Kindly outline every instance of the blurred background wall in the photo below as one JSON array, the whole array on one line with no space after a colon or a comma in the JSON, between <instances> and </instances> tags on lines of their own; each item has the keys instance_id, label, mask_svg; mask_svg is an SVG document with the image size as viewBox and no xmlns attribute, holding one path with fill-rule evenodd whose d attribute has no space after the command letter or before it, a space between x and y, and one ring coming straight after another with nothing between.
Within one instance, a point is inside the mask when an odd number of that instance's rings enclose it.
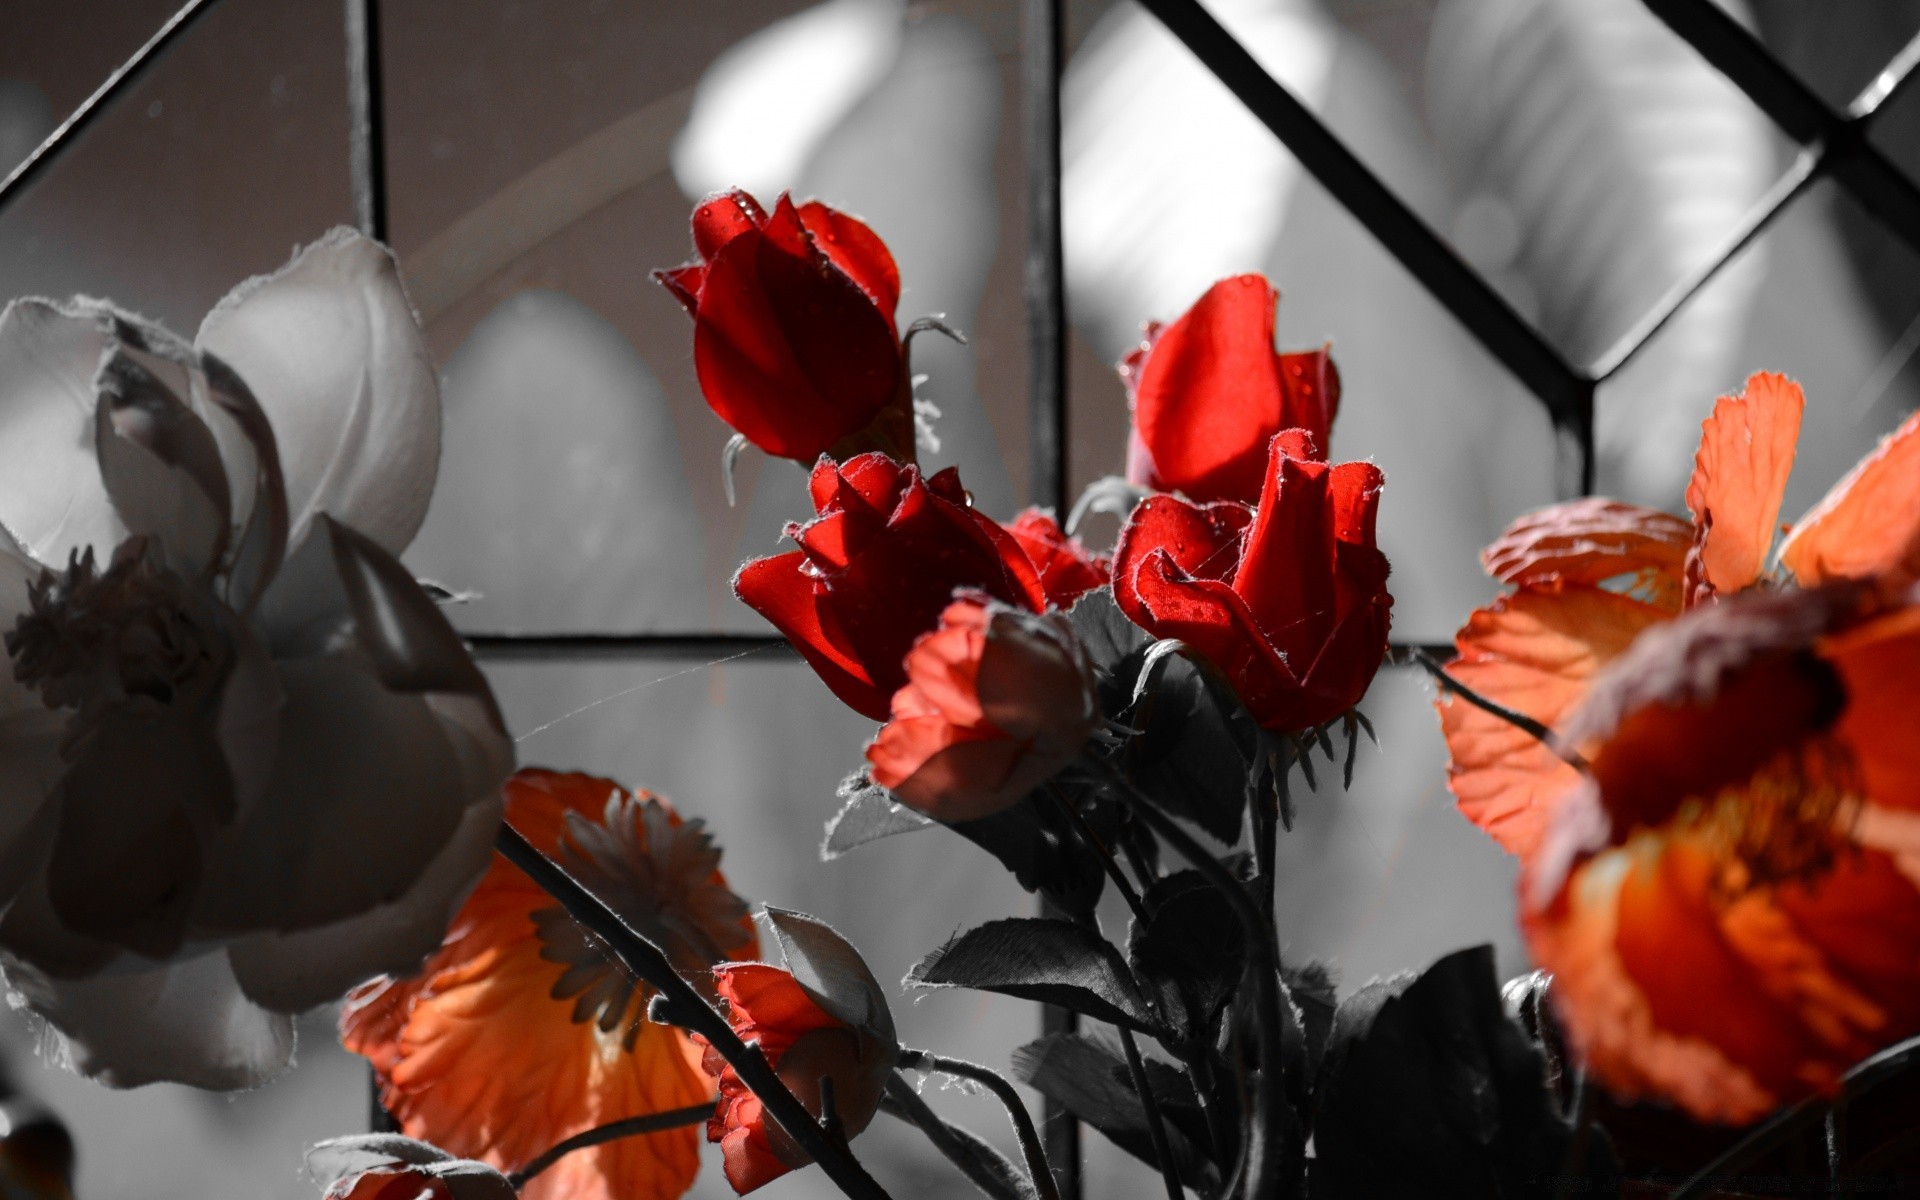
<instances>
[{"instance_id":1,"label":"blurred background wall","mask_svg":"<svg viewBox=\"0 0 1920 1200\"><path fill-rule=\"evenodd\" d=\"M743 556L768 552L805 505L798 467L748 456L730 508L717 469L728 431L705 409L692 373L687 319L647 272L687 258L689 199L730 184L814 195L864 216L891 244L905 277L901 318L940 312L973 343L915 342L942 448L987 512L1006 519L1026 502L1017 10L1014 0L730 0L390 0L382 5L392 237L445 376L446 444L439 495L410 562L421 574L478 595L456 614L468 630L757 630L726 585ZM1064 99L1073 487L1120 469L1127 410L1111 366L1148 318L1173 318L1215 277L1264 269L1280 287L1282 344L1333 342L1347 388L1332 452L1386 468L1381 537L1394 562L1396 636L1440 640L1490 591L1474 553L1516 514L1552 499L1552 444L1543 412L1148 15L1127 1L1073 0ZM1631 0L1210 0L1221 20L1576 361L1594 358L1711 248L1786 165L1789 151L1767 121ZM349 216L344 46L339 0L225 0L0 222L0 296L104 294L190 333L223 291ZM732 662L502 665L491 669L526 762L599 771L661 791L717 828L738 891L823 915L852 936L889 980L954 930L1031 904L971 846L933 831L816 862L821 826L868 730L793 660L767 653ZM1599 396L1602 490L1678 508L1699 417L1752 369L1782 370L1805 383L1811 406L1787 510L1797 512L1915 404L1920 279L1909 251L1822 184L1721 277ZM1526 966L1511 931L1510 864L1451 810L1425 684L1388 670L1364 705L1383 735L1347 794L1323 789L1283 843L1282 928L1288 955L1330 960L1347 986L1490 939L1509 973ZM254 1094L218 1097L165 1086L116 1094L44 1068L23 1018L0 1019L9 1072L74 1126L84 1198L311 1197L297 1170L305 1144L366 1125L366 1072L337 1047L326 1011L305 1022L299 1068ZM31 149L167 16L167 0L0 0L0 172ZM1842 21L1825 5L1753 0L1734 9L1822 94L1844 103L1920 25L1917 0L1850 0ZM1027 1005L946 992L899 1004L906 1040L1001 1065L1035 1020ZM900 1195L966 1194L916 1136L883 1122L861 1144ZM1159 1183L1090 1135L1090 1195L1151 1196ZM1920 169L1920 107L1907 98L1875 135L1908 170ZM1003 1142L1001 1115L979 1098L946 1091L937 1104ZM828 1194L824 1180L803 1172L767 1189L768 1200ZM728 1194L710 1169L695 1194Z\"/></svg>"}]
</instances>

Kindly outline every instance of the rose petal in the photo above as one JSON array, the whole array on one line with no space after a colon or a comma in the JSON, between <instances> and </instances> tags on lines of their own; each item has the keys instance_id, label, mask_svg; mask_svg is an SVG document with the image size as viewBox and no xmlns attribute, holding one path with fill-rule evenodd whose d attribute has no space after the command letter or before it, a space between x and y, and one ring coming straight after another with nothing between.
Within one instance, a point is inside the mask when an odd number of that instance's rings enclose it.
<instances>
[{"instance_id":1,"label":"rose petal","mask_svg":"<svg viewBox=\"0 0 1920 1200\"><path fill-rule=\"evenodd\" d=\"M1599 588L1562 588L1526 587L1475 612L1455 638L1459 656L1448 671L1478 694L1554 728L1578 706L1598 669L1624 651L1641 631L1667 616L1650 605ZM1435 699L1450 756L1449 785L1463 814L1511 853L1527 858L1539 842L1555 799L1577 783L1578 775L1564 760L1525 731L1442 690Z\"/></svg>"},{"instance_id":2,"label":"rose petal","mask_svg":"<svg viewBox=\"0 0 1920 1200\"><path fill-rule=\"evenodd\" d=\"M898 304L901 278L894 260L882 239L860 220L815 201L798 205L798 214L803 225L813 237L815 246L836 266L863 289L882 313L892 319Z\"/></svg>"},{"instance_id":3,"label":"rose petal","mask_svg":"<svg viewBox=\"0 0 1920 1200\"><path fill-rule=\"evenodd\" d=\"M98 302L77 300L63 306L36 299L12 301L0 315L0 521L24 550L40 563L63 568L71 551L92 545L102 563L126 532L104 487L94 449L95 375L108 341L102 326L108 309Z\"/></svg>"},{"instance_id":4,"label":"rose petal","mask_svg":"<svg viewBox=\"0 0 1920 1200\"><path fill-rule=\"evenodd\" d=\"M1781 548L1780 561L1791 570L1802 587L1808 587L1832 580L1889 576L1893 586L1911 583L1920 571L1920 416L1917 412L1850 471L1795 527Z\"/></svg>"},{"instance_id":5,"label":"rose petal","mask_svg":"<svg viewBox=\"0 0 1920 1200\"><path fill-rule=\"evenodd\" d=\"M380 974L403 975L411 973L440 946L442 937L461 904L489 866L504 802L494 793L468 808L455 832L399 900L336 923L300 933L262 935L234 942L229 951L239 984L251 1000L276 1012L297 1012L336 999L352 987Z\"/></svg>"},{"instance_id":6,"label":"rose petal","mask_svg":"<svg viewBox=\"0 0 1920 1200\"><path fill-rule=\"evenodd\" d=\"M1197 501L1236 500L1249 503L1260 494L1267 465L1269 439L1282 428L1287 399L1273 340L1277 293L1262 276L1244 274L1215 283L1183 316L1159 332L1139 371L1134 398L1135 425L1152 461L1159 486L1178 489ZM1324 448L1328 428L1318 428L1316 442Z\"/></svg>"},{"instance_id":7,"label":"rose petal","mask_svg":"<svg viewBox=\"0 0 1920 1200\"><path fill-rule=\"evenodd\" d=\"M1920 719L1920 607L1907 607L1873 620L1837 636L1822 639L1818 654L1837 671L1848 700L1833 731L1852 751L1864 794L1881 806L1911 811L1920 810L1920 739L1913 736Z\"/></svg>"},{"instance_id":8,"label":"rose petal","mask_svg":"<svg viewBox=\"0 0 1920 1200\"><path fill-rule=\"evenodd\" d=\"M101 974L81 981L54 980L20 964L8 964L7 979L62 1036L52 1058L108 1086L126 1088L167 1080L220 1091L258 1086L290 1066L295 1042L291 1017L266 1012L244 998L224 953L215 951L156 968Z\"/></svg>"},{"instance_id":9,"label":"rose petal","mask_svg":"<svg viewBox=\"0 0 1920 1200\"><path fill-rule=\"evenodd\" d=\"M1720 397L1705 423L1685 501L1697 528L1696 542L1704 584L1714 592L1734 592L1758 579L1774 536L1781 502L1793 461L1805 398L1798 385L1780 375L1762 372L1750 376L1740 395Z\"/></svg>"},{"instance_id":10,"label":"rose petal","mask_svg":"<svg viewBox=\"0 0 1920 1200\"><path fill-rule=\"evenodd\" d=\"M876 720L886 720L891 692L874 686L858 659L843 645L837 623L828 626L817 601L814 580L802 571L806 553L798 551L745 563L732 581L734 593L785 635L831 691L849 707Z\"/></svg>"},{"instance_id":11,"label":"rose petal","mask_svg":"<svg viewBox=\"0 0 1920 1200\"><path fill-rule=\"evenodd\" d=\"M272 423L290 509L289 544L297 546L321 511L351 525L396 555L407 546L424 518L436 475L440 444L440 410L436 373L389 251L352 230L338 229L301 251L279 272L247 281L229 293L204 321L195 345L229 363L247 384Z\"/></svg>"},{"instance_id":12,"label":"rose petal","mask_svg":"<svg viewBox=\"0 0 1920 1200\"><path fill-rule=\"evenodd\" d=\"M1231 581L1239 562L1241 541L1255 514L1248 506L1230 501L1198 506L1172 496L1150 496L1135 509L1121 533L1115 550L1112 571L1115 599L1130 616L1137 601L1133 580L1148 556L1161 551L1184 573L1202 578Z\"/></svg>"}]
</instances>

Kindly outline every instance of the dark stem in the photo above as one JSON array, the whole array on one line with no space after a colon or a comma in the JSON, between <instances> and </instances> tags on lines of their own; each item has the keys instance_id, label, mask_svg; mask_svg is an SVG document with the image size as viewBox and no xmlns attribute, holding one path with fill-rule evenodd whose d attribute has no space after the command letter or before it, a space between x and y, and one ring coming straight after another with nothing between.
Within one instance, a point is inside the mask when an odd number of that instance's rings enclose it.
<instances>
[{"instance_id":1,"label":"dark stem","mask_svg":"<svg viewBox=\"0 0 1920 1200\"><path fill-rule=\"evenodd\" d=\"M1096 853L1128 904L1137 922L1144 928L1149 917L1140 898L1121 870L1112 853L1069 799L1050 783L1048 790L1073 819L1081 836ZM1211 1065L1207 1058L1210 1051L1203 1043L1187 1047L1186 1066L1200 1104L1216 1140L1221 1142L1220 1116L1210 1094ZM1167 1141L1156 1097L1141 1089L1142 1101L1149 1122L1153 1143L1170 1188L1177 1189L1179 1184L1167 1151ZM1128 1051L1131 1068L1138 1055L1132 1032L1121 1026L1116 1026ZM1134 854L1133 868L1145 879L1147 874L1144 863ZM1142 986L1141 991L1157 1011L1160 1005L1153 999L1154 989ZM1136 1089L1146 1088L1144 1069L1135 1072ZM1098 934L1098 921L1089 913L1083 920ZM1186 1002L1192 1007L1192 997L1186 996Z\"/></svg>"},{"instance_id":2,"label":"dark stem","mask_svg":"<svg viewBox=\"0 0 1920 1200\"><path fill-rule=\"evenodd\" d=\"M1254 890L1256 899L1270 923L1273 917L1275 882L1274 878L1279 820L1280 791L1287 784L1282 772L1291 770L1291 759L1284 766L1274 765L1272 787L1249 789L1248 803L1253 842L1255 869Z\"/></svg>"},{"instance_id":3,"label":"dark stem","mask_svg":"<svg viewBox=\"0 0 1920 1200\"><path fill-rule=\"evenodd\" d=\"M1037 1130L1025 1106L1014 1087L1003 1077L985 1066L902 1047L897 1063L903 1068L933 1071L971 1080L984 1086L998 1098L1006 1109L1021 1147L1033 1185L1041 1200L1061 1200Z\"/></svg>"},{"instance_id":4,"label":"dark stem","mask_svg":"<svg viewBox=\"0 0 1920 1200\"><path fill-rule=\"evenodd\" d=\"M1144 927L1149 918L1138 893L1126 877L1112 853L1073 803L1050 781L1045 787L1067 815L1089 848L1093 850L1137 921Z\"/></svg>"},{"instance_id":5,"label":"dark stem","mask_svg":"<svg viewBox=\"0 0 1920 1200\"><path fill-rule=\"evenodd\" d=\"M715 1112L715 1103L710 1103L622 1119L589 1129L562 1141L538 1155L507 1178L517 1191L568 1153L628 1137L649 1134L705 1122Z\"/></svg>"},{"instance_id":6,"label":"dark stem","mask_svg":"<svg viewBox=\"0 0 1920 1200\"><path fill-rule=\"evenodd\" d=\"M1117 1025L1132 1080L1146 1115L1149 1135L1169 1200L1184 1200L1182 1188L1172 1155L1157 1098L1153 1093L1134 1034L1124 1026Z\"/></svg>"},{"instance_id":7,"label":"dark stem","mask_svg":"<svg viewBox=\"0 0 1920 1200\"><path fill-rule=\"evenodd\" d=\"M1579 769L1585 770L1588 764L1578 753L1559 744L1550 728L1530 716L1502 705L1478 693L1455 678L1423 648L1412 648L1406 652L1406 658L1423 668L1441 687L1480 709L1526 732Z\"/></svg>"},{"instance_id":8,"label":"dark stem","mask_svg":"<svg viewBox=\"0 0 1920 1200\"><path fill-rule=\"evenodd\" d=\"M356 226L367 236L386 244L389 240L386 175L379 0L346 0L346 28L350 122L349 162Z\"/></svg>"},{"instance_id":9,"label":"dark stem","mask_svg":"<svg viewBox=\"0 0 1920 1200\"><path fill-rule=\"evenodd\" d=\"M1030 1200L1032 1195L1011 1164L992 1152L991 1148L946 1123L926 1103L911 1082L896 1072L887 1080L880 1109L920 1129L932 1144L980 1190L995 1200Z\"/></svg>"},{"instance_id":10,"label":"dark stem","mask_svg":"<svg viewBox=\"0 0 1920 1200\"><path fill-rule=\"evenodd\" d=\"M1284 1156L1270 1141L1280 1135L1287 1111L1284 1090L1282 1034L1284 1027L1279 988L1280 960L1271 925L1240 883L1189 833L1165 814L1130 780L1105 760L1092 760L1131 808L1166 842L1214 882L1246 927L1252 958L1259 1043L1259 1078L1256 1083L1253 1119L1244 1148L1247 1156L1248 1200L1276 1200L1283 1193Z\"/></svg>"},{"instance_id":11,"label":"dark stem","mask_svg":"<svg viewBox=\"0 0 1920 1200\"><path fill-rule=\"evenodd\" d=\"M662 951L637 932L600 899L508 825L503 825L495 841L498 851L559 902L575 920L606 942L626 967L655 990L686 1028L706 1039L733 1068L779 1126L803 1149L844 1193L855 1200L891 1200L845 1146L836 1145L822 1133L814 1117L777 1076L757 1047L750 1047L737 1036L726 1019L688 982L680 977Z\"/></svg>"}]
</instances>

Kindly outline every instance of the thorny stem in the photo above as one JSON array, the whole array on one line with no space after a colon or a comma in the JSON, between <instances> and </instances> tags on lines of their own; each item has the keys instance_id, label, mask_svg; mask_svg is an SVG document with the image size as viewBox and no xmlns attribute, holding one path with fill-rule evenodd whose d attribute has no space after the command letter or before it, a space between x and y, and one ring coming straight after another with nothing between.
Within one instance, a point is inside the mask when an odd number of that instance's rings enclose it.
<instances>
[{"instance_id":1,"label":"thorny stem","mask_svg":"<svg viewBox=\"0 0 1920 1200\"><path fill-rule=\"evenodd\" d=\"M679 1128L704 1122L715 1112L715 1103L709 1103L617 1120L583 1131L556 1144L527 1162L523 1167L507 1176L510 1184L517 1190L569 1153L624 1138Z\"/></svg>"},{"instance_id":2,"label":"thorny stem","mask_svg":"<svg viewBox=\"0 0 1920 1200\"><path fill-rule=\"evenodd\" d=\"M926 1103L912 1083L896 1072L886 1082L880 1109L920 1129L932 1144L979 1189L996 1200L1031 1200L1030 1193L1017 1185L1016 1168L994 1154L992 1166L982 1156L991 1152L988 1147L972 1145L960 1132L940 1118ZM1006 1172L1005 1178L994 1169L996 1165Z\"/></svg>"},{"instance_id":3,"label":"thorny stem","mask_svg":"<svg viewBox=\"0 0 1920 1200\"><path fill-rule=\"evenodd\" d=\"M749 1047L734 1032L730 1025L689 982L680 977L662 951L630 926L603 901L525 839L511 824L503 824L496 840L497 850L565 908L570 916L603 940L635 975L658 991L677 1020L705 1039L728 1062L784 1132L816 1162L843 1193L855 1200L891 1200L886 1193L844 1145L836 1145L825 1136L811 1113L782 1082L757 1047Z\"/></svg>"},{"instance_id":4,"label":"thorny stem","mask_svg":"<svg viewBox=\"0 0 1920 1200\"><path fill-rule=\"evenodd\" d=\"M1191 835L1159 809L1133 782L1104 759L1091 759L1120 794L1159 836L1215 883L1247 928L1256 992L1260 1065L1252 1122L1244 1149L1247 1155L1248 1200L1276 1200L1282 1193L1283 1157L1269 1141L1280 1134L1285 1108L1281 1032L1284 1028L1279 989L1279 956L1270 925L1242 885Z\"/></svg>"},{"instance_id":5,"label":"thorny stem","mask_svg":"<svg viewBox=\"0 0 1920 1200\"><path fill-rule=\"evenodd\" d=\"M1588 1071L1583 1066L1576 1074L1572 1089L1571 1117L1573 1124L1572 1134L1565 1152L1559 1175L1561 1182L1555 1193L1560 1197L1574 1196L1585 1169L1591 1135L1594 1095Z\"/></svg>"},{"instance_id":6,"label":"thorny stem","mask_svg":"<svg viewBox=\"0 0 1920 1200\"><path fill-rule=\"evenodd\" d=\"M1169 1200L1184 1200L1182 1188L1173 1159L1162 1116L1133 1033L1123 1025L1117 1025L1132 1080L1145 1112L1151 1142L1163 1179Z\"/></svg>"},{"instance_id":7,"label":"thorny stem","mask_svg":"<svg viewBox=\"0 0 1920 1200\"><path fill-rule=\"evenodd\" d=\"M1037 1130L1024 1104L1011 1084L997 1073L982 1065L903 1047L897 1060L899 1067L938 1072L972 1080L984 1086L998 1098L1006 1109L1021 1147L1031 1181L1041 1200L1061 1200Z\"/></svg>"}]
</instances>

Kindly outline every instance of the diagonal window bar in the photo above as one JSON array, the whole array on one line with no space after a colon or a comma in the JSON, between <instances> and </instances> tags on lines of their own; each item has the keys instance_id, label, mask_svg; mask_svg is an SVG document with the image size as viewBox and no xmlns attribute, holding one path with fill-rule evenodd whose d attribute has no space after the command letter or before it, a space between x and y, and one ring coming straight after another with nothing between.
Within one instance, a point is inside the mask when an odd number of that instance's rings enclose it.
<instances>
[{"instance_id":1,"label":"diagonal window bar","mask_svg":"<svg viewBox=\"0 0 1920 1200\"><path fill-rule=\"evenodd\" d=\"M1824 173L1825 156L1820 150L1803 150L1787 173L1781 177L1704 263L1674 284L1641 319L1596 360L1589 371L1596 382L1605 382L1623 368L1669 323L1674 316Z\"/></svg>"},{"instance_id":2,"label":"diagonal window bar","mask_svg":"<svg viewBox=\"0 0 1920 1200\"><path fill-rule=\"evenodd\" d=\"M1575 368L1524 318L1387 187L1298 99L1268 73L1197 0L1143 0L1143 5L1188 47L1287 147L1301 163L1492 354L1543 403L1567 446L1560 474L1561 492L1583 494L1593 487L1592 381Z\"/></svg>"},{"instance_id":3,"label":"diagonal window bar","mask_svg":"<svg viewBox=\"0 0 1920 1200\"><path fill-rule=\"evenodd\" d=\"M1920 251L1920 188L1865 137L1867 124L1886 102L1899 93L1912 73L1919 50L1911 41L1844 114L1834 111L1771 53L1757 37L1710 0L1642 0L1646 7L1724 74L1795 141L1821 152L1825 171L1894 234Z\"/></svg>"},{"instance_id":4,"label":"diagonal window bar","mask_svg":"<svg viewBox=\"0 0 1920 1200\"><path fill-rule=\"evenodd\" d=\"M1916 67L1920 67L1920 33L1917 33L1866 87L1860 93L1848 107L1848 116L1857 123L1870 124L1874 118L1897 98L1914 79Z\"/></svg>"},{"instance_id":5,"label":"diagonal window bar","mask_svg":"<svg viewBox=\"0 0 1920 1200\"><path fill-rule=\"evenodd\" d=\"M62 152L108 110L121 94L141 77L145 69L214 6L214 0L188 0L157 32L116 70L35 149L32 154L0 182L0 210L31 188Z\"/></svg>"}]
</instances>

